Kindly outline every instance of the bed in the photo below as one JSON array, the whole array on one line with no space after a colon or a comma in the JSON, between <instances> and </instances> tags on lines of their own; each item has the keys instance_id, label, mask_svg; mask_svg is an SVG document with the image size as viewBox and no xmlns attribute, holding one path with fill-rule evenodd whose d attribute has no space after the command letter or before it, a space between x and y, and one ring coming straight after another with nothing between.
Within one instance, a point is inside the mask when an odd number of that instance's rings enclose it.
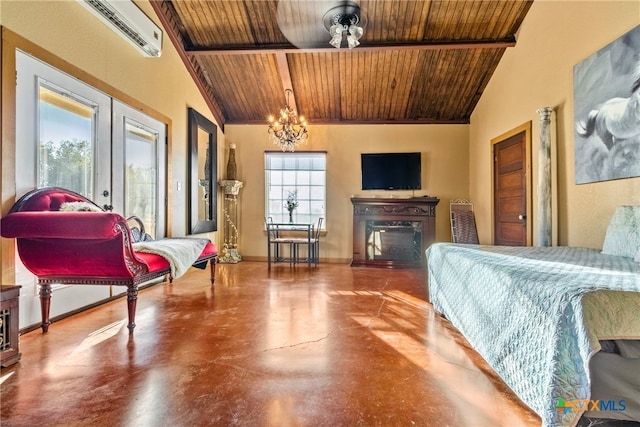
<instances>
[{"instance_id":1,"label":"bed","mask_svg":"<svg viewBox=\"0 0 640 427\"><path fill-rule=\"evenodd\" d=\"M450 321L516 394L541 417L543 426L575 426L582 416L640 421L640 290L640 207L618 207L608 229L603 250L571 247L510 247L441 243L433 244L427 251L429 297L434 309Z\"/></svg>"}]
</instances>

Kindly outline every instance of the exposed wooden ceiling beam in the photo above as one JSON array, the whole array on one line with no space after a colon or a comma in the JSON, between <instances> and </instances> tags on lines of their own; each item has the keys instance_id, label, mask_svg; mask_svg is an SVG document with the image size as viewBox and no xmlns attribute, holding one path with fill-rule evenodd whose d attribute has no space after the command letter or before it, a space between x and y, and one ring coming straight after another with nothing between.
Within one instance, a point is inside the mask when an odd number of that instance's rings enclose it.
<instances>
[{"instance_id":1,"label":"exposed wooden ceiling beam","mask_svg":"<svg viewBox=\"0 0 640 427\"><path fill-rule=\"evenodd\" d=\"M314 117L312 125L363 125L386 124L469 124L470 120L465 118L457 119L425 119L421 118L415 119L410 119L406 118L400 119L377 119L369 120L357 119L351 120L333 119L315 119ZM230 125L239 124L260 125L264 124L264 120L243 120L228 120L226 123Z\"/></svg>"},{"instance_id":2,"label":"exposed wooden ceiling beam","mask_svg":"<svg viewBox=\"0 0 640 427\"><path fill-rule=\"evenodd\" d=\"M288 90L292 90L292 95L289 101L290 106L297 112L297 108L295 98L295 92L293 91L292 82L288 61L285 52L276 52L276 58L279 74L281 78L283 90L284 94Z\"/></svg>"},{"instance_id":3,"label":"exposed wooden ceiling beam","mask_svg":"<svg viewBox=\"0 0 640 427\"><path fill-rule=\"evenodd\" d=\"M361 51L412 50L437 50L460 49L497 49L510 47L514 47L516 43L515 37L509 37L505 39L493 40L468 40L440 41L413 43L390 43L371 45L362 44L353 50L354 52ZM231 47L227 46L221 48L185 48L186 54L191 56L206 55L234 55L290 53L337 53L351 51L348 49L337 49L330 46L326 47L312 48L298 48L289 44L282 45L244 46Z\"/></svg>"}]
</instances>

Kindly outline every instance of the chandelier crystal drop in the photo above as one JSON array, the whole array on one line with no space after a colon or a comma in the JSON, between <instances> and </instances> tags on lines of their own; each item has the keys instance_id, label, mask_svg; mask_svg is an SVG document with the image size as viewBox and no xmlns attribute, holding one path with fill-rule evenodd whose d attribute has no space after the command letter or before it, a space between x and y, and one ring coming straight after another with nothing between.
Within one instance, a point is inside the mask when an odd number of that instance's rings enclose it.
<instances>
[{"instance_id":1,"label":"chandelier crystal drop","mask_svg":"<svg viewBox=\"0 0 640 427\"><path fill-rule=\"evenodd\" d=\"M286 151L294 152L297 146L307 141L308 139L307 123L303 116L298 116L296 110L290 106L289 98L294 92L288 88L285 92L286 96L286 107L281 110L278 118L271 116L269 118L269 130L268 128L269 138L273 144L278 145L284 153Z\"/></svg>"}]
</instances>

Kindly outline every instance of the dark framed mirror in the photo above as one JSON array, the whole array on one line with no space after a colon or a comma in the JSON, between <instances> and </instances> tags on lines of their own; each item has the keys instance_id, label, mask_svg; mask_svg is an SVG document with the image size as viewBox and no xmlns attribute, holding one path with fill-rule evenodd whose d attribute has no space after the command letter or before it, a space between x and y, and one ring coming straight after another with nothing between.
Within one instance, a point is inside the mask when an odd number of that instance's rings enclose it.
<instances>
[{"instance_id":1,"label":"dark framed mirror","mask_svg":"<svg viewBox=\"0 0 640 427\"><path fill-rule=\"evenodd\" d=\"M188 212L188 228L191 234L199 234L213 231L217 231L217 126L212 122L192 108L188 108L188 141L189 145L188 166L189 175Z\"/></svg>"}]
</instances>

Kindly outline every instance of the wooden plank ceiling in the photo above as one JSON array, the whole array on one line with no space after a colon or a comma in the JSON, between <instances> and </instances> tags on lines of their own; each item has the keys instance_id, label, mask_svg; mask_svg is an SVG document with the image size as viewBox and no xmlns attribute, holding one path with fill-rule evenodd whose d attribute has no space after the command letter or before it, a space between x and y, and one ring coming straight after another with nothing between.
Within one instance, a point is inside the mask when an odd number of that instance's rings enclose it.
<instances>
[{"instance_id":1,"label":"wooden plank ceiling","mask_svg":"<svg viewBox=\"0 0 640 427\"><path fill-rule=\"evenodd\" d=\"M337 49L329 45L330 36L323 23L323 14L340 0L151 0L151 3L220 124L266 123L267 116L278 112L285 104L285 89L292 88L296 109L312 123L468 123L472 112L505 50L515 45L517 32L533 0L363 0L359 2L363 17L364 34L359 47Z\"/></svg>"}]
</instances>

